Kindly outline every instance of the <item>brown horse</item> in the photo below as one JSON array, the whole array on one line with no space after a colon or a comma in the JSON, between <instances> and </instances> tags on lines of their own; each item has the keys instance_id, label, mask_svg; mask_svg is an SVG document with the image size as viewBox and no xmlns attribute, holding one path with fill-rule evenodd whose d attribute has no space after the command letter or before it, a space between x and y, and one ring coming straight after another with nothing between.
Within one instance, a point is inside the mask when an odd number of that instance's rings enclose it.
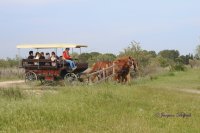
<instances>
[{"instance_id":1,"label":"brown horse","mask_svg":"<svg viewBox=\"0 0 200 133\"><path fill-rule=\"evenodd\" d=\"M90 78L93 83L95 80L99 80L103 78L103 73L101 70L105 69L113 65L114 63L114 71L115 73L114 80L119 82L120 83L126 82L131 80L130 79L130 69L134 69L134 71L137 71L137 64L136 60L129 56L126 56L119 58L114 61L115 62L105 61L101 61L94 63L92 67L88 69L84 72L83 71L83 76L86 75L90 74L95 73L95 74L91 75L92 76ZM113 74L113 68L105 70L105 76L109 76ZM100 71L102 72L100 72L96 73L95 72ZM87 75L86 77L88 77Z\"/></svg>"},{"instance_id":2,"label":"brown horse","mask_svg":"<svg viewBox=\"0 0 200 133\"><path fill-rule=\"evenodd\" d=\"M113 63L109 61L98 61L100 62L95 62L97 63L93 64L92 69L90 72L91 73L93 73L107 68L111 66L112 66ZM98 78L98 80L103 78L103 72L99 72L101 73L97 73L91 76L91 80L93 83L95 79ZM105 70L105 76L108 76L112 74L112 70Z\"/></svg>"},{"instance_id":3,"label":"brown horse","mask_svg":"<svg viewBox=\"0 0 200 133\"><path fill-rule=\"evenodd\" d=\"M109 61L101 61L94 63L91 68L89 68L85 71L82 73L82 77L84 78L88 78L84 80L87 80L85 81L89 80L87 75L90 74L92 74L91 77L90 75L90 80L93 82L95 82L95 80L99 80L103 78L103 71L100 70L102 70L107 68L111 66L112 66L113 63ZM105 70L105 76L108 76L112 74L112 69L109 69ZM99 72L96 71L100 71L101 72ZM98 72L97 73L96 73L94 72ZM94 74L93 74L91 73L95 73Z\"/></svg>"},{"instance_id":4,"label":"brown horse","mask_svg":"<svg viewBox=\"0 0 200 133\"><path fill-rule=\"evenodd\" d=\"M114 80L120 82L118 83L123 83L123 82L127 83L125 82L130 81L130 69L134 69L135 73L137 70L137 63L135 59L130 56L126 56L119 58L114 61L115 67L115 73Z\"/></svg>"}]
</instances>

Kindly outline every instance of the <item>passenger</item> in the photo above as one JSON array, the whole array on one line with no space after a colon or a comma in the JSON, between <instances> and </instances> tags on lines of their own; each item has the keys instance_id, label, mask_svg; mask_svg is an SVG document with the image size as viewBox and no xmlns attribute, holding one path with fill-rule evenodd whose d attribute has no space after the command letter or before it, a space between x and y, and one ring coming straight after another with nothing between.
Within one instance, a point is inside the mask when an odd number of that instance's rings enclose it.
<instances>
[{"instance_id":1,"label":"passenger","mask_svg":"<svg viewBox=\"0 0 200 133\"><path fill-rule=\"evenodd\" d=\"M50 59L50 55L51 54L47 53L46 52L45 59Z\"/></svg>"},{"instance_id":2,"label":"passenger","mask_svg":"<svg viewBox=\"0 0 200 133\"><path fill-rule=\"evenodd\" d=\"M40 55L39 59L43 59L44 60L45 59L44 52L41 52ZM45 64L45 62L39 62L40 67L41 66L44 66Z\"/></svg>"},{"instance_id":3,"label":"passenger","mask_svg":"<svg viewBox=\"0 0 200 133\"><path fill-rule=\"evenodd\" d=\"M45 59L48 60L52 59L51 58L49 53L47 52L45 55ZM51 64L48 62L44 64L47 65L49 66Z\"/></svg>"},{"instance_id":4,"label":"passenger","mask_svg":"<svg viewBox=\"0 0 200 133\"><path fill-rule=\"evenodd\" d=\"M71 49L67 48L66 48L64 52L63 50L63 58L66 62L70 64L71 69L74 70L77 68L74 62L73 60L72 62L72 58L69 54L69 50Z\"/></svg>"},{"instance_id":5,"label":"passenger","mask_svg":"<svg viewBox=\"0 0 200 133\"><path fill-rule=\"evenodd\" d=\"M58 59L58 58L55 53L56 52L52 52L51 55L52 66L56 66L56 62Z\"/></svg>"},{"instance_id":6,"label":"passenger","mask_svg":"<svg viewBox=\"0 0 200 133\"><path fill-rule=\"evenodd\" d=\"M40 55L41 55L39 59L45 59L44 52L41 52Z\"/></svg>"},{"instance_id":7,"label":"passenger","mask_svg":"<svg viewBox=\"0 0 200 133\"><path fill-rule=\"evenodd\" d=\"M28 59L34 59L33 52L34 51L29 51L29 54Z\"/></svg>"},{"instance_id":8,"label":"passenger","mask_svg":"<svg viewBox=\"0 0 200 133\"><path fill-rule=\"evenodd\" d=\"M55 53L56 52L52 52L51 54L51 58L50 56L51 61L56 61L58 58Z\"/></svg>"},{"instance_id":9,"label":"passenger","mask_svg":"<svg viewBox=\"0 0 200 133\"><path fill-rule=\"evenodd\" d=\"M39 59L40 57L40 53L38 52L36 52L34 59Z\"/></svg>"},{"instance_id":10,"label":"passenger","mask_svg":"<svg viewBox=\"0 0 200 133\"><path fill-rule=\"evenodd\" d=\"M34 59L33 52L34 51L29 51L29 54L28 59ZM33 65L35 63L33 62L29 62L27 63Z\"/></svg>"},{"instance_id":11,"label":"passenger","mask_svg":"<svg viewBox=\"0 0 200 133\"><path fill-rule=\"evenodd\" d=\"M34 60L35 59L40 59L40 55L41 56L39 52L36 52ZM39 65L39 63L38 62L34 62L34 65Z\"/></svg>"}]
</instances>

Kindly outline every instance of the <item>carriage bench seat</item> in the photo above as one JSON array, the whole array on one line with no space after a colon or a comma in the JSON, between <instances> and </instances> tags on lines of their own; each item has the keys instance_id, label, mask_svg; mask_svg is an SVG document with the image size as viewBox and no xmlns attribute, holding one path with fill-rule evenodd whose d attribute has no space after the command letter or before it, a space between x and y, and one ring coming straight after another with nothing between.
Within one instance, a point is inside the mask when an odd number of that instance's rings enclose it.
<instances>
[{"instance_id":1,"label":"carriage bench seat","mask_svg":"<svg viewBox=\"0 0 200 133\"><path fill-rule=\"evenodd\" d=\"M52 61L48 59L22 59L21 66L22 68L33 69L56 69L57 67L57 62L53 62L56 64L54 65L52 65Z\"/></svg>"},{"instance_id":2,"label":"carriage bench seat","mask_svg":"<svg viewBox=\"0 0 200 133\"><path fill-rule=\"evenodd\" d=\"M27 66L23 66L21 67L29 70L55 70L58 68L55 66L45 66L31 65L33 66L29 65Z\"/></svg>"}]
</instances>

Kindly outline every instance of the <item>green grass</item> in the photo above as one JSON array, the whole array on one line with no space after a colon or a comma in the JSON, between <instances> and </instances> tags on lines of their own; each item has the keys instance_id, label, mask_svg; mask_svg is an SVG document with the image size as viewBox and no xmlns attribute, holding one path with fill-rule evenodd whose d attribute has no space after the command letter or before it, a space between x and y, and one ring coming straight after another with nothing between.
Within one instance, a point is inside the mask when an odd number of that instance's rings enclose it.
<instances>
[{"instance_id":1,"label":"green grass","mask_svg":"<svg viewBox=\"0 0 200 133\"><path fill-rule=\"evenodd\" d=\"M169 72L158 76L154 76L156 77L156 80L152 80L152 82L149 82L146 84L150 85L166 89L166 88L171 89L191 89L198 90L198 89L200 86L200 70L189 70L185 72Z\"/></svg>"},{"instance_id":2,"label":"green grass","mask_svg":"<svg viewBox=\"0 0 200 133\"><path fill-rule=\"evenodd\" d=\"M0 91L0 96L3 98L10 99L8 100L13 100L14 99L15 100L24 98L25 96L22 91L18 88L1 88Z\"/></svg>"},{"instance_id":3,"label":"green grass","mask_svg":"<svg viewBox=\"0 0 200 133\"><path fill-rule=\"evenodd\" d=\"M98 132L96 133L121 133L123 132L128 133L132 132L137 133L158 133L162 132L167 133L172 132L177 133L181 132L182 133L199 133L200 113L199 114L200 106L200 98L199 94L193 94L177 91L177 89L181 89L182 87L190 89L198 89L200 80L200 74L199 70L189 70L185 72L174 72L158 75L153 78L139 79L128 85L123 85L111 83L88 86L70 87L51 87L51 89L54 93L43 89L41 95L35 95L22 92L17 88L10 88L11 91L7 90L0 90L0 131L7 132L58 132L83 133L81 132L90 133ZM156 114L162 113L175 115L180 112L191 113L191 117L184 118L180 117L160 117Z\"/></svg>"}]
</instances>

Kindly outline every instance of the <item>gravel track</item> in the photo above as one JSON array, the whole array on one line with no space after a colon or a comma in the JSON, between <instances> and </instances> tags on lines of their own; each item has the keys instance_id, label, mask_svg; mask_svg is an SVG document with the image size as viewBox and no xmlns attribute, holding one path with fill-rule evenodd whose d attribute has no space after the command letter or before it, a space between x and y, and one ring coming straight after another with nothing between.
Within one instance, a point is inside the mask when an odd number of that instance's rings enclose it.
<instances>
[{"instance_id":1,"label":"gravel track","mask_svg":"<svg viewBox=\"0 0 200 133\"><path fill-rule=\"evenodd\" d=\"M6 81L0 82L0 87L8 87L16 85L22 83L24 83L24 80L15 80L17 81L13 80L15 81Z\"/></svg>"}]
</instances>

